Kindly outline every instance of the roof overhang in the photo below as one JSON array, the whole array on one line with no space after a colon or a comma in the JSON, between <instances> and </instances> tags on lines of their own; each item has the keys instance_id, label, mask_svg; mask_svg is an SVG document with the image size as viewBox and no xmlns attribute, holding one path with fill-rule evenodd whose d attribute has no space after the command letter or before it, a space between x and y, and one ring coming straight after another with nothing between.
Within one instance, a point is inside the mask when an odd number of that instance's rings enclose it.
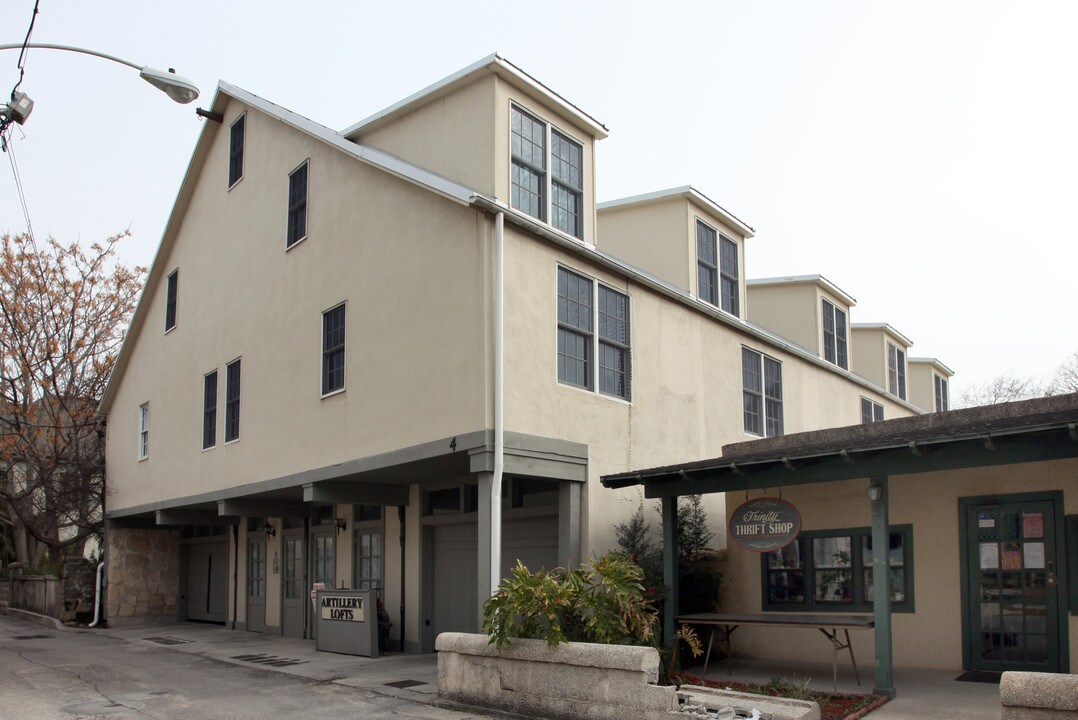
<instances>
[{"instance_id":1,"label":"roof overhang","mask_svg":"<svg viewBox=\"0 0 1078 720\"><path fill-rule=\"evenodd\" d=\"M954 375L954 371L937 358L907 357L907 362L911 364L918 363L930 364L933 368L937 370L942 374L950 377Z\"/></svg>"},{"instance_id":2,"label":"roof overhang","mask_svg":"<svg viewBox=\"0 0 1078 720\"><path fill-rule=\"evenodd\" d=\"M889 324L887 323L850 323L851 330L879 330L886 334L890 335L895 339L904 344L907 348L913 345L913 341Z\"/></svg>"},{"instance_id":3,"label":"roof overhang","mask_svg":"<svg viewBox=\"0 0 1078 720\"><path fill-rule=\"evenodd\" d=\"M761 287L800 284L813 284L838 298L849 307L855 307L857 300L820 274L751 279L746 280L746 285L752 287Z\"/></svg>"},{"instance_id":4,"label":"roof overhang","mask_svg":"<svg viewBox=\"0 0 1078 720\"><path fill-rule=\"evenodd\" d=\"M690 185L677 187L598 203L596 207L598 212L634 205L640 205L663 201L671 198L682 197L698 204L734 229L745 238L753 238L755 233L754 229L698 190Z\"/></svg>"}]
</instances>

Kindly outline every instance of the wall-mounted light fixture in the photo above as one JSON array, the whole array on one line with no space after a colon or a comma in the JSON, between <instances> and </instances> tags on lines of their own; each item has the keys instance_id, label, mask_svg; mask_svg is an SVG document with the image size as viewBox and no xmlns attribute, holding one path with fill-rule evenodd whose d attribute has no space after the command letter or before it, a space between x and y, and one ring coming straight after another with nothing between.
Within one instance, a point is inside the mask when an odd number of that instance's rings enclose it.
<instances>
[{"instance_id":1,"label":"wall-mounted light fixture","mask_svg":"<svg viewBox=\"0 0 1078 720\"><path fill-rule=\"evenodd\" d=\"M883 487L878 484L874 483L869 485L867 489L868 498L872 504L878 503L881 499L883 495Z\"/></svg>"},{"instance_id":2,"label":"wall-mounted light fixture","mask_svg":"<svg viewBox=\"0 0 1078 720\"><path fill-rule=\"evenodd\" d=\"M347 530L347 519L338 517L336 520L336 527L339 532L343 532Z\"/></svg>"},{"instance_id":3,"label":"wall-mounted light fixture","mask_svg":"<svg viewBox=\"0 0 1078 720\"><path fill-rule=\"evenodd\" d=\"M263 529L268 537L274 537L276 534L276 530L275 526L267 521Z\"/></svg>"}]
</instances>

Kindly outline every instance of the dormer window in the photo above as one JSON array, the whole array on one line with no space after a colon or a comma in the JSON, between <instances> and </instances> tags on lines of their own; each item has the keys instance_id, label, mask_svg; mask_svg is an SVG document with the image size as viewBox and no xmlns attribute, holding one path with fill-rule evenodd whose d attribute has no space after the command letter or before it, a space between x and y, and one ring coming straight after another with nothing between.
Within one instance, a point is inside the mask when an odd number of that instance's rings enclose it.
<instances>
[{"instance_id":1,"label":"dormer window","mask_svg":"<svg viewBox=\"0 0 1078 720\"><path fill-rule=\"evenodd\" d=\"M904 350L892 343L888 342L887 347L888 392L906 401L906 360Z\"/></svg>"},{"instance_id":2,"label":"dormer window","mask_svg":"<svg viewBox=\"0 0 1078 720\"><path fill-rule=\"evenodd\" d=\"M934 390L935 412L944 412L949 410L948 380L939 375L934 374Z\"/></svg>"},{"instance_id":3,"label":"dormer window","mask_svg":"<svg viewBox=\"0 0 1078 720\"><path fill-rule=\"evenodd\" d=\"M824 298L822 304L824 351L824 359L843 369L848 369L848 345L847 336L846 313Z\"/></svg>"},{"instance_id":4,"label":"dormer window","mask_svg":"<svg viewBox=\"0 0 1078 720\"><path fill-rule=\"evenodd\" d=\"M737 244L702 221L697 219L698 296L702 300L716 306L733 315L739 317L739 294L738 251Z\"/></svg>"},{"instance_id":5,"label":"dormer window","mask_svg":"<svg viewBox=\"0 0 1078 720\"><path fill-rule=\"evenodd\" d=\"M511 106L511 206L541 221L548 221L553 227L577 238L583 238L583 146L520 108Z\"/></svg>"}]
</instances>

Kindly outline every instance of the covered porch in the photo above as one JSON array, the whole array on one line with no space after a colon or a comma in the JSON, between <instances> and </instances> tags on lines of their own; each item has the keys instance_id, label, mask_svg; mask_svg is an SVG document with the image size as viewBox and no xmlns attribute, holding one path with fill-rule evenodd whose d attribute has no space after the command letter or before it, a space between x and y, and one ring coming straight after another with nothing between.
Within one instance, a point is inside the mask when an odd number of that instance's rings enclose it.
<instances>
[{"instance_id":1,"label":"covered porch","mask_svg":"<svg viewBox=\"0 0 1078 720\"><path fill-rule=\"evenodd\" d=\"M798 507L804 524L791 552L756 554L731 542L722 611L762 613L817 612L863 612L873 619L870 643L875 666L873 692L894 697L896 691L894 651L897 641L902 666L964 669L1069 671L1076 639L1068 611L1078 605L1073 599L1075 522L1067 513L1078 513L1078 393L725 445L720 458L606 476L602 484L611 488L643 485L645 496L662 502L664 563L668 597L677 598L676 503L679 496L719 492L728 493L728 517L742 497L776 496ZM800 637L761 630L750 638L773 640L772 647L752 642L753 661L806 661L814 651L823 662L830 648L804 648ZM663 624L667 638L673 634L678 608L668 601ZM870 582L885 575L890 582Z\"/></svg>"}]
</instances>

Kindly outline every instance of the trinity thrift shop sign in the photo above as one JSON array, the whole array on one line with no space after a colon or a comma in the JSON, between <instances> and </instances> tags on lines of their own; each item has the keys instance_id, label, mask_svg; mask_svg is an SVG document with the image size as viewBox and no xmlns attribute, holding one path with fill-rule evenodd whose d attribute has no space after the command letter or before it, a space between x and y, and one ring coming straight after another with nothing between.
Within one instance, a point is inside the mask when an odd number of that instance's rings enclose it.
<instances>
[{"instance_id":1,"label":"trinity thrift shop sign","mask_svg":"<svg viewBox=\"0 0 1078 720\"><path fill-rule=\"evenodd\" d=\"M801 528L801 517L795 506L781 498L767 497L760 497L745 502L732 513L729 523L729 539L747 549L758 552L767 552L785 547L796 538Z\"/></svg>"},{"instance_id":2,"label":"trinity thrift shop sign","mask_svg":"<svg viewBox=\"0 0 1078 720\"><path fill-rule=\"evenodd\" d=\"M322 594L320 599L321 619L329 620L363 622L365 618L364 605L364 598L350 595L332 595Z\"/></svg>"}]
</instances>

